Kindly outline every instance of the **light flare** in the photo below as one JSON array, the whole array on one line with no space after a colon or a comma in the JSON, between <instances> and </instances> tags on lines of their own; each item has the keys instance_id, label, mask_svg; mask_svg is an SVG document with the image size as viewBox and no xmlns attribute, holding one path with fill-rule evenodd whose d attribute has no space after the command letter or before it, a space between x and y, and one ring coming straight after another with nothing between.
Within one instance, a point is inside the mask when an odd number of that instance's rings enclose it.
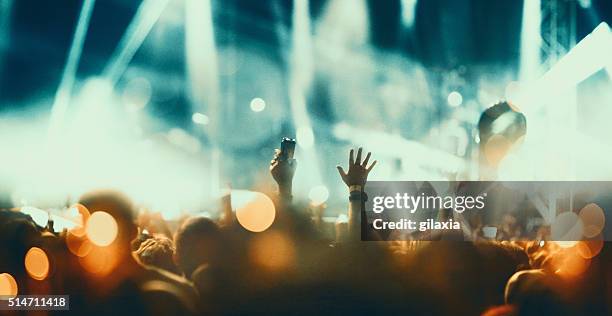
<instances>
[{"instance_id":1,"label":"light flare","mask_svg":"<svg viewBox=\"0 0 612 316\"><path fill-rule=\"evenodd\" d=\"M50 268L50 262L48 257L44 250L40 248L36 247L32 247L27 252L24 260L25 268L29 276L34 279L40 281L46 279L49 274Z\"/></svg>"},{"instance_id":2,"label":"light flare","mask_svg":"<svg viewBox=\"0 0 612 316\"><path fill-rule=\"evenodd\" d=\"M0 276L0 296L4 296L13 297L17 295L18 293L18 287L17 283L15 279L11 274L7 273L1 273Z\"/></svg>"},{"instance_id":3,"label":"light flare","mask_svg":"<svg viewBox=\"0 0 612 316\"><path fill-rule=\"evenodd\" d=\"M86 234L88 238L93 244L97 246L104 247L109 245L114 242L118 235L118 225L115 219L111 215L103 211L99 211L92 214L87 222L86 227Z\"/></svg>"},{"instance_id":4,"label":"light flare","mask_svg":"<svg viewBox=\"0 0 612 316\"><path fill-rule=\"evenodd\" d=\"M257 192L250 192L243 200L240 206L236 206L236 217L239 223L246 229L252 232L262 232L269 228L274 222L276 214L275 206L271 199L264 194Z\"/></svg>"}]
</instances>

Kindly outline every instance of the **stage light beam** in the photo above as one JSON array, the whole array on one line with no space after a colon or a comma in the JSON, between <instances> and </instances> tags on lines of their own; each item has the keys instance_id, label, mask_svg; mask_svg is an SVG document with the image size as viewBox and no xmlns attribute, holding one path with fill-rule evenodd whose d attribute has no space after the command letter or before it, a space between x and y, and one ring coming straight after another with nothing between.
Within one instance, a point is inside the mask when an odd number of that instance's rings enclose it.
<instances>
[{"instance_id":1,"label":"stage light beam","mask_svg":"<svg viewBox=\"0 0 612 316\"><path fill-rule=\"evenodd\" d=\"M114 86L126 69L135 54L140 47L168 4L170 0L144 0L140 5L138 9L120 41L110 60L103 71L103 76L109 80L113 86Z\"/></svg>"},{"instance_id":2,"label":"stage light beam","mask_svg":"<svg viewBox=\"0 0 612 316\"><path fill-rule=\"evenodd\" d=\"M417 0L401 0L401 14L403 26L407 28L411 28L413 25L415 20Z\"/></svg>"},{"instance_id":3,"label":"stage light beam","mask_svg":"<svg viewBox=\"0 0 612 316\"><path fill-rule=\"evenodd\" d=\"M220 121L219 104L220 95L218 61L218 53L215 41L215 37L212 8L212 2L208 0L185 0L185 48L188 88L191 105L194 112L206 112L209 118L206 130L207 136L211 143L210 154L210 189L209 196L216 196L220 189L220 169L221 153L218 143Z\"/></svg>"},{"instance_id":4,"label":"stage light beam","mask_svg":"<svg viewBox=\"0 0 612 316\"><path fill-rule=\"evenodd\" d=\"M298 181L297 186L301 186L310 187L321 184L321 176L315 149L316 141L314 135L310 118L306 106L306 92L311 84L314 73L311 25L308 0L296 0L294 3L292 39L292 44L289 65L290 72L289 93L290 108L296 132L296 137L297 143L301 150L296 153L304 170L307 170L310 177L303 177Z\"/></svg>"},{"instance_id":5,"label":"stage light beam","mask_svg":"<svg viewBox=\"0 0 612 316\"><path fill-rule=\"evenodd\" d=\"M88 30L90 18L94 8L95 0L85 0L82 5L79 17L72 42L70 48L67 59L58 88L55 95L51 113L50 128L50 136L55 137L58 130L61 126L64 117L70 102L72 91L79 62L84 44L84 41Z\"/></svg>"},{"instance_id":6,"label":"stage light beam","mask_svg":"<svg viewBox=\"0 0 612 316\"><path fill-rule=\"evenodd\" d=\"M540 70L540 52L542 40L541 35L541 0L532 0L523 2L523 12L520 47L521 52L520 57L520 67L519 76L521 81L535 80Z\"/></svg>"}]
</instances>

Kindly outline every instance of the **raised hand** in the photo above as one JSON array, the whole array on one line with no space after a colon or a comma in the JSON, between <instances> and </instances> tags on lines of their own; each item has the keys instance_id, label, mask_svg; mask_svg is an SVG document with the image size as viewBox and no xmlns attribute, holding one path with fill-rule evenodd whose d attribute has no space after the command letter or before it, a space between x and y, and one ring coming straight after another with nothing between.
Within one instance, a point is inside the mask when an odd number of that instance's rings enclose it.
<instances>
[{"instance_id":1,"label":"raised hand","mask_svg":"<svg viewBox=\"0 0 612 316\"><path fill-rule=\"evenodd\" d=\"M354 150L352 149L350 150L348 172L346 172L341 166L337 166L340 175L344 183L349 187L356 185L365 186L369 172L373 169L377 162L375 159L368 167L368 163L371 156L371 152L368 152L364 160L362 161L362 150L361 146L358 150L356 158L354 158Z\"/></svg>"},{"instance_id":2,"label":"raised hand","mask_svg":"<svg viewBox=\"0 0 612 316\"><path fill-rule=\"evenodd\" d=\"M279 187L279 191L282 193L291 193L292 183L296 168L297 164L296 160L292 158L287 160L279 159L280 153L280 149L275 149L275 154L273 158L270 163L270 172L272 176L277 183Z\"/></svg>"}]
</instances>

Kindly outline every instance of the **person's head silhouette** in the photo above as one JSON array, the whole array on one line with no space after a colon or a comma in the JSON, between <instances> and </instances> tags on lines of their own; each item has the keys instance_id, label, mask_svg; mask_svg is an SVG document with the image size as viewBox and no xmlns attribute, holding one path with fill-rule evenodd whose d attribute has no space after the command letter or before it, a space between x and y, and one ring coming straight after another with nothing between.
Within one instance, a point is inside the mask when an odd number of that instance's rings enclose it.
<instances>
[{"instance_id":1,"label":"person's head silhouette","mask_svg":"<svg viewBox=\"0 0 612 316\"><path fill-rule=\"evenodd\" d=\"M496 104L490 107L481 114L478 124L479 138L479 145L481 172L481 177L487 177L487 173L494 173L499 164L511 149L521 142L526 133L526 118L515 106L510 103L504 101Z\"/></svg>"}]
</instances>

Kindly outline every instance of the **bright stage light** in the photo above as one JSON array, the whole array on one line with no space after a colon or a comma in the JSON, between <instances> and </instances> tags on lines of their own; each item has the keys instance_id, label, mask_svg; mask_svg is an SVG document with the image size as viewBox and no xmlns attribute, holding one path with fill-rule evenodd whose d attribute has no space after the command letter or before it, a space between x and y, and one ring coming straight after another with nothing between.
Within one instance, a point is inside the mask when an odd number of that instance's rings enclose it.
<instances>
[{"instance_id":1,"label":"bright stage light","mask_svg":"<svg viewBox=\"0 0 612 316\"><path fill-rule=\"evenodd\" d=\"M192 115L192 121L197 124L203 125L207 125L209 122L209 118L207 115L197 112Z\"/></svg>"},{"instance_id":2,"label":"bright stage light","mask_svg":"<svg viewBox=\"0 0 612 316\"><path fill-rule=\"evenodd\" d=\"M300 162L300 170L307 170L302 177L298 177L294 185L295 189L304 191L316 184L322 183L315 145L315 141L310 117L307 108L306 96L315 74L313 52L313 39L308 0L295 0L293 6L290 56L289 61L289 102L293 123L295 127L297 144L302 150L295 153ZM346 15L347 11L341 11L340 14ZM333 0L328 6L339 1Z\"/></svg>"},{"instance_id":3,"label":"bright stage light","mask_svg":"<svg viewBox=\"0 0 612 316\"><path fill-rule=\"evenodd\" d=\"M210 155L208 185L208 194L215 195L220 187L220 161L221 157L219 145L220 133L220 92L218 56L213 17L212 0L185 0L185 55L188 90L192 109L200 112L205 111L210 118L209 125L205 130L210 141L210 146L207 151Z\"/></svg>"},{"instance_id":4,"label":"bright stage light","mask_svg":"<svg viewBox=\"0 0 612 316\"><path fill-rule=\"evenodd\" d=\"M212 12L212 5L210 0L187 0L185 3L185 48L187 73L189 82L189 89L193 109L199 111L207 108L207 112L213 120L209 132L216 133L216 125L217 121L220 91L218 73L218 56L217 47L215 41L215 33ZM215 142L217 141L214 136L211 141Z\"/></svg>"},{"instance_id":5,"label":"bright stage light","mask_svg":"<svg viewBox=\"0 0 612 316\"><path fill-rule=\"evenodd\" d=\"M592 1L590 0L578 0L578 4L579 4L581 8L586 9L590 8L592 4Z\"/></svg>"},{"instance_id":6,"label":"bright stage light","mask_svg":"<svg viewBox=\"0 0 612 316\"><path fill-rule=\"evenodd\" d=\"M348 47L353 47L365 44L368 39L370 27L370 23L368 13L368 5L366 1L362 0L333 0L327 2L322 16L318 19L317 26L318 40L322 40L328 45L332 44L335 49L345 49ZM299 8L294 10L294 14L299 14L301 8L308 7L308 1L304 0L298 0L294 6Z\"/></svg>"},{"instance_id":7,"label":"bright stage light","mask_svg":"<svg viewBox=\"0 0 612 316\"><path fill-rule=\"evenodd\" d=\"M416 141L406 139L401 136L375 130L359 128L343 123L338 123L343 125L334 127L334 135L340 139L362 145L369 150L375 152L379 155L384 155L389 157L410 158L411 163L415 166L420 166L444 170L444 172L459 173L466 169L466 165L462 158L456 156L439 149L430 147ZM339 128L341 129L340 134L335 130ZM405 153L411 153L408 157Z\"/></svg>"},{"instance_id":8,"label":"bright stage light","mask_svg":"<svg viewBox=\"0 0 612 316\"><path fill-rule=\"evenodd\" d=\"M256 112L260 112L264 110L266 106L266 105L265 101L261 98L256 97L258 98L253 98L250 103L250 107L252 111Z\"/></svg>"},{"instance_id":9,"label":"bright stage light","mask_svg":"<svg viewBox=\"0 0 612 316\"><path fill-rule=\"evenodd\" d=\"M463 99L462 95L458 92L457 91L453 91L448 95L447 100L448 104L453 107L456 107L462 104L463 100Z\"/></svg>"},{"instance_id":10,"label":"bright stage light","mask_svg":"<svg viewBox=\"0 0 612 316\"><path fill-rule=\"evenodd\" d=\"M413 25L415 20L416 8L417 0L401 0L401 14L403 26L407 28L411 28Z\"/></svg>"},{"instance_id":11,"label":"bright stage light","mask_svg":"<svg viewBox=\"0 0 612 316\"><path fill-rule=\"evenodd\" d=\"M113 92L113 87L111 82L101 77L92 77L86 80L80 93L80 98L87 104L83 105L89 108L102 106L106 106L105 102L112 96Z\"/></svg>"},{"instance_id":12,"label":"bright stage light","mask_svg":"<svg viewBox=\"0 0 612 316\"><path fill-rule=\"evenodd\" d=\"M77 85L82 87L70 105L71 118L61 130L52 146L48 146L44 136L48 131L48 117L42 115L19 118L0 117L0 143L12 149L11 154L0 157L0 164L13 167L1 172L4 183L10 184L13 188L11 195L16 206L40 205L46 208L65 204L67 197L75 198L88 191L99 188L114 188L127 194L137 203L145 203L152 208L168 213L180 204L182 211L198 211L202 200L206 199L212 182L202 180L203 175L208 178L210 174L210 165L203 165L201 146L197 138L177 130L167 137L159 132L144 139L133 132L135 123L118 104L117 99L107 81L93 78ZM72 217L52 210L51 215L56 230L62 227L70 228L79 222ZM46 218L38 221L42 226L46 225ZM172 168L162 168L158 166L172 166ZM170 141L178 141L178 145ZM19 202L25 200L27 204Z\"/></svg>"}]
</instances>

